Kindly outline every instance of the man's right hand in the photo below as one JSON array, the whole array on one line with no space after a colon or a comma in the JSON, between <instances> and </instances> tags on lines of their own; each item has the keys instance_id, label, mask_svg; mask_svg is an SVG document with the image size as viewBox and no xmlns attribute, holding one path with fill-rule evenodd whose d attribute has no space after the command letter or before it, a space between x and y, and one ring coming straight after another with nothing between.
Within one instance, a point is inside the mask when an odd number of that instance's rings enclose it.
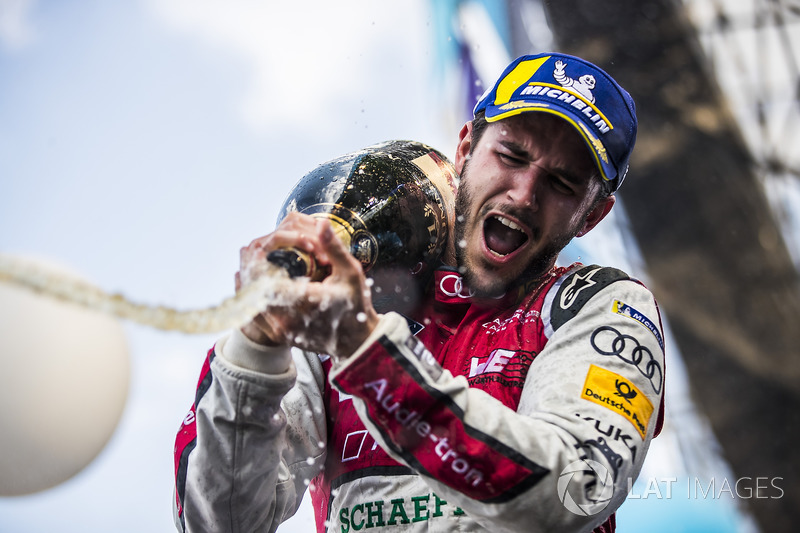
<instances>
[{"instance_id":1,"label":"man's right hand","mask_svg":"<svg viewBox=\"0 0 800 533\"><path fill-rule=\"evenodd\" d=\"M255 343L268 346L289 345L308 350L344 357L350 356L369 335L380 319L371 302L371 294L361 263L351 255L345 246L335 235L329 220L291 212L272 234L256 239L240 251L240 270L236 277L237 290L266 272L267 256L271 251L280 248L296 248L313 256L318 265L328 270L331 274L319 281L311 281L307 278L286 279L281 281L291 285L284 297L269 302L266 308L242 329L243 334Z\"/></svg>"},{"instance_id":2,"label":"man's right hand","mask_svg":"<svg viewBox=\"0 0 800 533\"><path fill-rule=\"evenodd\" d=\"M279 248L296 248L313 255L319 247L315 242L319 224L328 222L297 213L290 213L272 233L254 240L247 246L240 249L240 269L235 276L235 284L237 292L245 285L251 282L265 271L267 263L267 255L272 251ZM265 311L254 317L252 321L241 328L242 333L249 339L258 344L268 346L289 345L284 333L280 332L279 326L271 315L280 310L270 306Z\"/></svg>"}]
</instances>

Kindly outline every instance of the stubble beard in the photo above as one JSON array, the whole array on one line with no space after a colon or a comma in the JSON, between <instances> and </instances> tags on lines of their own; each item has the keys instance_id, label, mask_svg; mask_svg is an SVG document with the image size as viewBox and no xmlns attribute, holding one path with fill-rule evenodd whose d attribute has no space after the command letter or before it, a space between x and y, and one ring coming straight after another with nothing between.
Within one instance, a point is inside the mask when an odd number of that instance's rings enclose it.
<instances>
[{"instance_id":1,"label":"stubble beard","mask_svg":"<svg viewBox=\"0 0 800 533\"><path fill-rule=\"evenodd\" d=\"M463 168L455 200L455 211L456 219L454 228L456 260L459 272L469 288L476 296L491 298L500 297L513 286L520 286L543 277L551 270L560 252L578 233L582 224L577 223L548 242L543 249L538 252L520 274L512 279L503 279L498 276L492 276L488 279L479 279L475 270L469 263L467 255L466 236L466 228L472 226L474 222L469 215L472 202L472 196L469 185L467 160ZM578 220L582 222L587 217L583 216ZM480 227L475 231L483 231Z\"/></svg>"}]
</instances>

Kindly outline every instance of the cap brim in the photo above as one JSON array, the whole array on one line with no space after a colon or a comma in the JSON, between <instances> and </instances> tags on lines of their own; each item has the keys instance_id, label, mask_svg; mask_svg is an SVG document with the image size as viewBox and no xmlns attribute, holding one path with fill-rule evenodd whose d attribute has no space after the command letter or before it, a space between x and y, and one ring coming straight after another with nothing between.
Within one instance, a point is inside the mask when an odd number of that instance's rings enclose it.
<instances>
[{"instance_id":1,"label":"cap brim","mask_svg":"<svg viewBox=\"0 0 800 533\"><path fill-rule=\"evenodd\" d=\"M578 132L588 148L604 182L613 192L617 178L617 171L609 156L607 151L601 140L593 134L590 128L578 114L561 107L552 106L545 102L525 101L515 101L501 105L488 105L485 109L485 117L488 122L495 122L513 116L530 112L544 112L560 117L574 127Z\"/></svg>"}]
</instances>

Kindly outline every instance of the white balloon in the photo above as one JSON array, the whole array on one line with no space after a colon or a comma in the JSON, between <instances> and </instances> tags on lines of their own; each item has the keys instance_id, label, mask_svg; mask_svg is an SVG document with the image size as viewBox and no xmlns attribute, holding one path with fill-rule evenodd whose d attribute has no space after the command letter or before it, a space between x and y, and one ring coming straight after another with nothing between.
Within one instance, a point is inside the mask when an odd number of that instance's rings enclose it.
<instances>
[{"instance_id":1,"label":"white balloon","mask_svg":"<svg viewBox=\"0 0 800 533\"><path fill-rule=\"evenodd\" d=\"M0 496L16 496L34 493L56 486L75 475L90 463L106 445L119 422L128 394L130 374L130 362L123 329L118 320L74 305L57 301L0 281Z\"/></svg>"}]
</instances>

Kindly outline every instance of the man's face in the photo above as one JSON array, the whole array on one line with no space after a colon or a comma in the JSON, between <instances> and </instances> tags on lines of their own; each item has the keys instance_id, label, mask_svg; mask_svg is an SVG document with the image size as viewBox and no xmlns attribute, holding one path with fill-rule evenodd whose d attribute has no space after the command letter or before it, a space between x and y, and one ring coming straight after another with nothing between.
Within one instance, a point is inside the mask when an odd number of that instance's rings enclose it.
<instances>
[{"instance_id":1,"label":"man's face","mask_svg":"<svg viewBox=\"0 0 800 533\"><path fill-rule=\"evenodd\" d=\"M585 233L607 214L613 204L613 196L594 205L599 193L600 183L589 150L573 127L558 117L537 112L517 115L488 125L477 145L471 146L471 129L465 125L456 156L456 167L461 177L456 203L455 247L458 264L469 287L480 296L500 296L509 286L540 277L552 267L560 250L576 235Z\"/></svg>"}]
</instances>

